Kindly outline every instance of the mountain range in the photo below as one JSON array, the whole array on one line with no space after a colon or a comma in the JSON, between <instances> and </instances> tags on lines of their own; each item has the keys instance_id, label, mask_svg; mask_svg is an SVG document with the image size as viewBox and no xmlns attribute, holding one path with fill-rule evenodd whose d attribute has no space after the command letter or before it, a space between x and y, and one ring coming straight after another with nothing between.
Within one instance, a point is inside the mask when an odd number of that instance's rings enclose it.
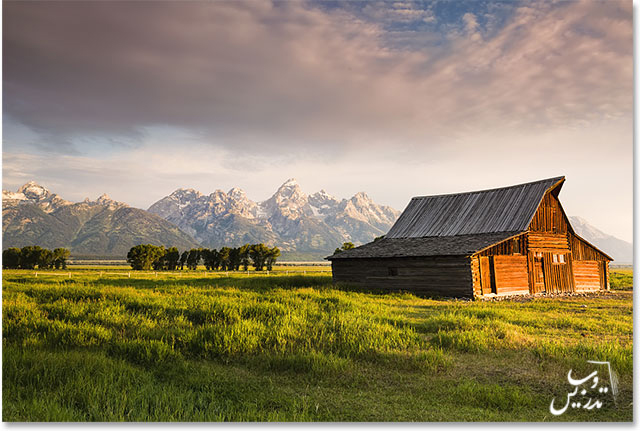
<instances>
[{"instance_id":1,"label":"mountain range","mask_svg":"<svg viewBox=\"0 0 640 431\"><path fill-rule=\"evenodd\" d=\"M3 248L31 245L39 245L46 248L68 247L75 256L125 256L132 246L141 243L152 243L160 245L174 245L181 249L197 247L197 242L174 225L159 217L144 210L130 207L126 204L112 200L106 194L93 201L87 200L73 204L34 182L28 182L16 192L3 191Z\"/></svg>"},{"instance_id":2,"label":"mountain range","mask_svg":"<svg viewBox=\"0 0 640 431\"><path fill-rule=\"evenodd\" d=\"M390 207L377 204L362 191L347 199L339 199L322 190L309 195L304 193L295 179L289 179L267 200L259 202L251 201L241 189L233 188L227 192L217 190L207 195L193 189L179 189L156 202L145 211L111 199L105 194L93 201L88 199L75 203L66 200L34 182L30 182L19 188L17 192L3 191L3 248L39 245L47 248L68 247L75 256L123 257L133 245L144 243L177 247L181 250L202 246L212 248L262 242L280 247L282 251L282 260L318 260L327 255L344 242L349 241L357 245L369 242L387 232L401 213ZM602 232L580 217L571 216L570 220L577 233L613 257L617 263L631 263L633 255L632 244Z\"/></svg>"},{"instance_id":3,"label":"mountain range","mask_svg":"<svg viewBox=\"0 0 640 431\"><path fill-rule=\"evenodd\" d=\"M223 246L236 246L248 243L261 242L277 245L283 250L285 256L314 259L328 255L338 246L347 241L362 244L386 233L399 215L399 211L375 203L363 192L359 192L349 199L337 199L323 190L310 195L304 193L295 179L289 179L267 200L260 202L251 201L242 190L233 187L227 194L221 190L205 195L192 189L179 189L152 205L148 211L169 221L191 235L204 246L215 248Z\"/></svg>"}]
</instances>

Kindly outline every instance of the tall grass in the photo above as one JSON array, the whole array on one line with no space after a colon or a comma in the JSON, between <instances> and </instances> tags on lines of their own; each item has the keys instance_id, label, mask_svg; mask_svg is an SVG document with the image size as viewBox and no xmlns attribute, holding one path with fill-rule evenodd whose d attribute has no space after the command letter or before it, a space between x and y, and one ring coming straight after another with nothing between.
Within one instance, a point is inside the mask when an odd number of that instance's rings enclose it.
<instances>
[{"instance_id":1,"label":"tall grass","mask_svg":"<svg viewBox=\"0 0 640 431\"><path fill-rule=\"evenodd\" d=\"M328 276L302 276L156 277L150 273L130 278L74 273L72 279L38 277L19 270L4 272L3 295L3 412L5 420L347 420L416 419L535 420L545 417L533 400L548 398L558 385L535 380L562 378L570 367L579 367L587 360L609 360L620 375L622 388L630 392L632 365L632 303L629 296L553 299L492 303L421 299L409 294L371 295L332 285ZM622 412L609 412L603 417L613 421L630 416L630 407ZM491 368L511 370L496 380ZM314 386L302 398L296 388ZM428 413L420 403L444 409ZM368 394L361 404L351 398L360 393ZM393 412L383 408L382 404L404 406ZM337 401L322 410L327 396ZM443 396L422 392L435 387ZM538 377L529 375L538 368ZM381 400L376 391L386 394ZM574 419L585 420L579 413Z\"/></svg>"}]
</instances>

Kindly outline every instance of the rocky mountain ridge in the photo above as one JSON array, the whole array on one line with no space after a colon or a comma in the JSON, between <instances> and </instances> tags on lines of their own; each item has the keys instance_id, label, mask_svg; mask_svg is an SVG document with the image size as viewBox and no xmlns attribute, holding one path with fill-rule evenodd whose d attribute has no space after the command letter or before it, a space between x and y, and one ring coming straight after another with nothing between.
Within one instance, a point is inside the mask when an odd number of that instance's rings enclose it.
<instances>
[{"instance_id":1,"label":"rocky mountain ridge","mask_svg":"<svg viewBox=\"0 0 640 431\"><path fill-rule=\"evenodd\" d=\"M19 188L17 192L3 191L3 248L36 245L51 249L59 247L69 248L74 255L124 256L132 246L144 242L148 242L160 245L173 245L183 248L198 247L197 242L169 222L148 212L111 199L105 193L94 201L88 199L75 203L66 200L42 186L32 181Z\"/></svg>"},{"instance_id":2,"label":"rocky mountain ridge","mask_svg":"<svg viewBox=\"0 0 640 431\"><path fill-rule=\"evenodd\" d=\"M192 189L179 189L149 207L149 211L175 224L204 245L210 247L235 246L250 242L263 242L281 247L283 251L312 254L317 258L327 254L346 241L362 244L370 241L377 236L384 235L399 216L399 211L375 203L363 191L348 199L337 199L323 190L310 195L305 194L296 180L292 178L284 182L270 198L261 202L254 202L248 198L243 190L234 187L226 193L220 189L206 195Z\"/></svg>"},{"instance_id":3,"label":"rocky mountain ridge","mask_svg":"<svg viewBox=\"0 0 640 431\"><path fill-rule=\"evenodd\" d=\"M193 189L179 189L155 203L147 211L113 200L104 194L95 200L86 199L76 203L68 201L33 181L28 182L16 191L3 191L3 248L39 245L49 248L68 247L76 255L124 256L131 246L141 243L175 246L181 249L203 246L215 248L262 242L280 247L283 251L283 259L317 260L329 254L343 242L366 243L387 232L400 214L397 210L377 204L362 191L347 199L339 199L322 190L312 194L305 194L294 178L284 182L268 200L254 203L240 188L233 188L227 192L216 190L208 196ZM570 220L577 233L613 257L616 263L631 263L633 259L633 244L607 234L594 227L581 217L571 216Z\"/></svg>"}]
</instances>

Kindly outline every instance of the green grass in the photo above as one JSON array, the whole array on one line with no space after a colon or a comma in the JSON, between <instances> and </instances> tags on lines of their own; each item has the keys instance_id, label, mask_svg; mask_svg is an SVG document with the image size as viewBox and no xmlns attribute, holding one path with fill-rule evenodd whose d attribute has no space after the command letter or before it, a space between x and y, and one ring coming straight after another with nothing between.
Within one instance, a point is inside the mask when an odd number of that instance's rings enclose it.
<instances>
[{"instance_id":1,"label":"green grass","mask_svg":"<svg viewBox=\"0 0 640 431\"><path fill-rule=\"evenodd\" d=\"M618 290L633 290L633 269L610 269L610 285L611 289Z\"/></svg>"},{"instance_id":2,"label":"green grass","mask_svg":"<svg viewBox=\"0 0 640 431\"><path fill-rule=\"evenodd\" d=\"M72 271L72 278L42 274L35 278L33 271L3 271L3 421L551 421L632 421L632 295L626 291L601 296L492 302L421 299L409 294L376 295L332 285L330 275L286 275L206 274L199 272L171 275L150 273L126 275L121 271ZM576 374L589 372L587 360L609 360L620 378L620 393L616 406L610 401L597 411L570 411L558 418L548 413L551 399L567 393L566 373L572 368Z\"/></svg>"}]
</instances>

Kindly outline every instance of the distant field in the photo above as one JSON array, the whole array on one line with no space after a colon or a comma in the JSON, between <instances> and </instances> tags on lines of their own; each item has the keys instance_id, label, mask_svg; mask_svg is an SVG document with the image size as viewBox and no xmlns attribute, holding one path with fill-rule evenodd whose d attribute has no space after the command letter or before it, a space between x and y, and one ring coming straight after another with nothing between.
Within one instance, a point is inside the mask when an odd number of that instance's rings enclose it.
<instances>
[{"instance_id":1,"label":"distant field","mask_svg":"<svg viewBox=\"0 0 640 431\"><path fill-rule=\"evenodd\" d=\"M187 272L174 274L89 269L42 273L35 271L3 271L3 421L552 421L632 421L632 292L616 291L599 296L491 302L422 299L409 294L372 295L332 286L330 273L313 273L312 267L278 268L269 274ZM581 376L592 370L586 360L609 360L619 377L620 391L616 405L606 398L603 408L590 411L571 409L559 418L548 413L551 398L566 399L568 369ZM629 284L625 272L619 285Z\"/></svg>"},{"instance_id":2,"label":"distant field","mask_svg":"<svg viewBox=\"0 0 640 431\"><path fill-rule=\"evenodd\" d=\"M619 268L615 269L610 269L610 285L611 289L620 290L633 290L633 269L629 268Z\"/></svg>"},{"instance_id":3,"label":"distant field","mask_svg":"<svg viewBox=\"0 0 640 431\"><path fill-rule=\"evenodd\" d=\"M71 259L68 263L70 269L115 269L132 268L125 260L97 260L75 259ZM303 261L290 261L292 262L282 261L277 264L274 269L282 268L286 269L292 267L311 267L315 268L319 267L330 268L330 261L311 261L307 262ZM197 268L200 270L205 270L205 266L201 265Z\"/></svg>"}]
</instances>

